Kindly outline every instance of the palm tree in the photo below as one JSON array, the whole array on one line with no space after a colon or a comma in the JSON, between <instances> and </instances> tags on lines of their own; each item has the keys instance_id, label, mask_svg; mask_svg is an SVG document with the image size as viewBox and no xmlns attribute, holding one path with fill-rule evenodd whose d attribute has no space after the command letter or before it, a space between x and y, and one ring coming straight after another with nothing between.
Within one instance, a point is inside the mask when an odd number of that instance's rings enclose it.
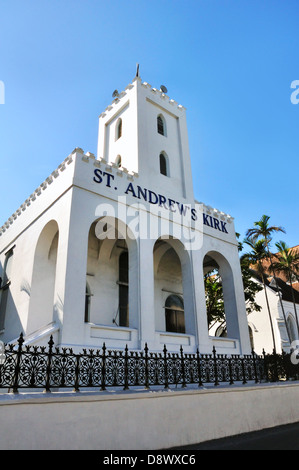
<instances>
[{"instance_id":1,"label":"palm tree","mask_svg":"<svg viewBox=\"0 0 299 470\"><path fill-rule=\"evenodd\" d=\"M270 264L270 271L272 271L275 284L277 286L280 303L281 308L283 315L286 329L289 341L291 344L291 338L286 318L284 307L281 296L279 290L278 284L276 280L275 271L273 267L272 256L273 256L270 250L270 244L272 240L272 234L280 232L286 233L283 227L272 225L271 227L269 223L270 217L264 214L259 221L254 222L254 228L247 230L246 237L253 237L254 240L261 238L265 240L267 253Z\"/></svg>"},{"instance_id":2,"label":"palm tree","mask_svg":"<svg viewBox=\"0 0 299 470\"><path fill-rule=\"evenodd\" d=\"M269 252L269 246L272 239L272 234L274 233L281 232L285 233L285 231L282 227L276 226L270 226L269 223L270 217L266 215L263 215L259 221L254 222L254 228L250 229L247 230L246 237L250 237L249 238L253 237L253 239L263 238L266 244L267 252Z\"/></svg>"},{"instance_id":3,"label":"palm tree","mask_svg":"<svg viewBox=\"0 0 299 470\"><path fill-rule=\"evenodd\" d=\"M293 286L293 278L299 278L299 253L296 253L293 249L289 248L285 242L281 241L275 244L278 250L278 252L276 256L279 261L273 262L272 266L275 271L283 273L288 281L291 287L292 298L293 302L298 334L299 336L299 327L298 322L296 305Z\"/></svg>"},{"instance_id":4,"label":"palm tree","mask_svg":"<svg viewBox=\"0 0 299 470\"><path fill-rule=\"evenodd\" d=\"M261 239L257 240L255 236L249 237L244 239L244 243L248 245L251 249L251 252L243 254L240 261L246 260L252 264L255 268L262 280L265 296L266 302L269 318L270 323L273 342L273 347L275 354L276 352L275 340L273 324L271 315L265 279L266 279L265 270L263 262L268 256L267 250L266 248L267 244L265 239Z\"/></svg>"}]
</instances>

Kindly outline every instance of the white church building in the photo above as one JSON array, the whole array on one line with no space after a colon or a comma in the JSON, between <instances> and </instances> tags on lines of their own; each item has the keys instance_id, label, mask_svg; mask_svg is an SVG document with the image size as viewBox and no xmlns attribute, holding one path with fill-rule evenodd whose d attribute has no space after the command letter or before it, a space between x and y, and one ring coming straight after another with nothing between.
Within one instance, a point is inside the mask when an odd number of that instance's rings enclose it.
<instances>
[{"instance_id":1,"label":"white church building","mask_svg":"<svg viewBox=\"0 0 299 470\"><path fill-rule=\"evenodd\" d=\"M238 250L233 217L194 200L191 165L189 151L185 108L167 96L166 88L155 89L137 75L122 93L115 91L112 102L99 117L99 126L97 155L76 148L25 201L0 229L0 341L13 342L23 333L26 344L47 344L51 335L58 347L72 347L76 352L86 348L100 349L104 343L110 349L142 349L147 344L150 351L161 351L165 344L169 351L178 351L181 345L185 352L211 353L214 345L218 354L250 354L251 350ZM222 280L227 330L227 338L209 336L205 301L204 274L215 267L219 268Z\"/></svg>"}]
</instances>

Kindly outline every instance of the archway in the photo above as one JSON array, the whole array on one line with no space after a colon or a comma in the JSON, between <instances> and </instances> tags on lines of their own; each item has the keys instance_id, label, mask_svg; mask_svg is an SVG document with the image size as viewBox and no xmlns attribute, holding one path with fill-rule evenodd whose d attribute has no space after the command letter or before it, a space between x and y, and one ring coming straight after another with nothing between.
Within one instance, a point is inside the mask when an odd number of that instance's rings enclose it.
<instances>
[{"instance_id":1,"label":"archway","mask_svg":"<svg viewBox=\"0 0 299 470\"><path fill-rule=\"evenodd\" d=\"M137 258L137 243L125 224L119 220L111 217L104 217L95 221L90 227L88 241L88 251L86 275L91 294L89 300L89 322L99 325L138 328L137 295L137 277L138 273Z\"/></svg>"},{"instance_id":2,"label":"archway","mask_svg":"<svg viewBox=\"0 0 299 470\"><path fill-rule=\"evenodd\" d=\"M52 220L45 226L40 235L35 249L33 271L30 293L30 300L27 327L27 334L29 334L53 321L54 293L57 257L57 253L59 238L59 231L57 222Z\"/></svg>"},{"instance_id":3,"label":"archway","mask_svg":"<svg viewBox=\"0 0 299 470\"><path fill-rule=\"evenodd\" d=\"M155 242L153 253L154 259L154 281L155 303L155 326L156 330L162 332L177 333L195 335L195 319L194 298L192 272L189 254L180 241L171 237L162 237Z\"/></svg>"},{"instance_id":4,"label":"archway","mask_svg":"<svg viewBox=\"0 0 299 470\"><path fill-rule=\"evenodd\" d=\"M203 263L205 282L205 287L207 311L209 328L211 331L213 326L217 326L218 331L217 336L240 339L239 326L233 272L229 263L223 255L217 252L211 252L205 255Z\"/></svg>"}]
</instances>

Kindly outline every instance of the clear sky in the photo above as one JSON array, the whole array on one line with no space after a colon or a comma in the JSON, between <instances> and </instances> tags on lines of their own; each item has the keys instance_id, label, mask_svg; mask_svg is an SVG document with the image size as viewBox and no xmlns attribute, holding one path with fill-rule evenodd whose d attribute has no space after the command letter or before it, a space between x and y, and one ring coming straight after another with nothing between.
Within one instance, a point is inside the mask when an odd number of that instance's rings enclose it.
<instances>
[{"instance_id":1,"label":"clear sky","mask_svg":"<svg viewBox=\"0 0 299 470\"><path fill-rule=\"evenodd\" d=\"M11 0L0 0L0 81L5 85L5 103L0 105L0 226L77 146L96 154L99 115L111 102L113 89L123 90L134 78L138 62L142 79L158 89L162 83L168 88L168 96L186 107L190 150L196 199L235 217L235 227L243 239L247 229L264 214L269 215L271 224L283 226L287 233L278 236L290 246L299 245L298 188L299 105L291 103L291 83L299 78L299 0Z\"/></svg>"}]
</instances>

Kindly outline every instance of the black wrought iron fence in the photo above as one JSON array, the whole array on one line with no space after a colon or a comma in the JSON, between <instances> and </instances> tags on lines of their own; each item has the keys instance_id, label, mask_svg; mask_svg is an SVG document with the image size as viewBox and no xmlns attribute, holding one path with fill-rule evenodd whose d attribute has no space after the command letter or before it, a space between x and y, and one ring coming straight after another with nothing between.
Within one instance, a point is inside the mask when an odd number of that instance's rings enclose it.
<instances>
[{"instance_id":1,"label":"black wrought iron fence","mask_svg":"<svg viewBox=\"0 0 299 470\"><path fill-rule=\"evenodd\" d=\"M141 351L129 351L127 347L123 350L108 350L104 344L101 350L83 349L83 353L75 354L71 348L55 348L52 336L47 347L39 346L23 346L24 340L22 334L16 345L9 344L5 346L5 361L0 367L0 389L7 389L12 392L16 393L21 389L42 389L49 392L54 389L71 388L76 391L85 388L96 388L100 390L105 390L109 387L121 387L125 390L137 386L147 388L155 386L162 386L167 389L171 386L186 386L192 384L201 386L205 384L240 383L286 380L299 378L299 366L293 364L288 354L279 355L275 354L258 356L252 351L252 355L229 355L217 354L214 347L212 354L200 354L198 350L195 354L184 353L182 346L179 353L168 352L165 345L162 352L150 352L147 346Z\"/></svg>"}]
</instances>

